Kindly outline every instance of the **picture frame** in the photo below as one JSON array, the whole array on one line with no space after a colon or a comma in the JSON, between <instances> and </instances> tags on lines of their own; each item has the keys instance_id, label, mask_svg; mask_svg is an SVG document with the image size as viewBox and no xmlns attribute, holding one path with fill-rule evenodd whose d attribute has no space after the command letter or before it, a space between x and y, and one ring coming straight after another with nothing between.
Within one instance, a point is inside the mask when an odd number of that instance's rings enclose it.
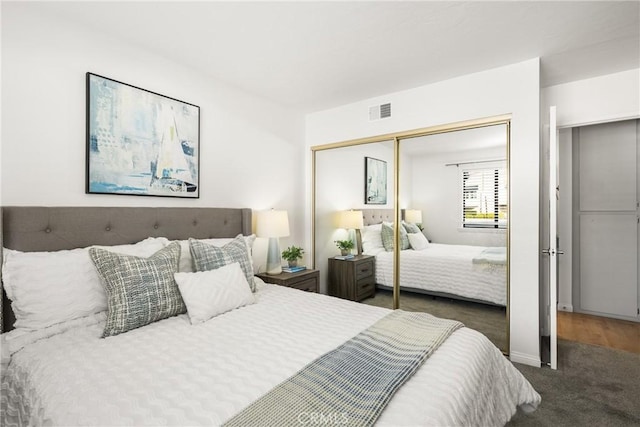
<instances>
[{"instance_id":1,"label":"picture frame","mask_svg":"<svg viewBox=\"0 0 640 427\"><path fill-rule=\"evenodd\" d=\"M86 194L112 194L191 198L199 198L200 140L200 110L198 106L93 73L86 72Z\"/></svg>"},{"instance_id":2,"label":"picture frame","mask_svg":"<svg viewBox=\"0 0 640 427\"><path fill-rule=\"evenodd\" d=\"M377 159L370 157L365 157L365 204L383 205L387 203L387 162L382 160Z\"/></svg>"}]
</instances>

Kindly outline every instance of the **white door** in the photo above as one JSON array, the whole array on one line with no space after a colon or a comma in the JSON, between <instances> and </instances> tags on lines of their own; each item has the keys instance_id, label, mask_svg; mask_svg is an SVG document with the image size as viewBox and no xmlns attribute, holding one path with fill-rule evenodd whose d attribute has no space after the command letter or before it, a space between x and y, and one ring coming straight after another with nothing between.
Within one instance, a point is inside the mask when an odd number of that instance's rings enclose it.
<instances>
[{"instance_id":1,"label":"white door","mask_svg":"<svg viewBox=\"0 0 640 427\"><path fill-rule=\"evenodd\" d=\"M550 136L549 179L549 248L544 251L549 255L549 308L550 344L550 363L551 369L557 369L557 298L558 276L558 256L559 252L557 246L557 204L559 187L558 186L558 133L556 115L556 106L550 107Z\"/></svg>"}]
</instances>

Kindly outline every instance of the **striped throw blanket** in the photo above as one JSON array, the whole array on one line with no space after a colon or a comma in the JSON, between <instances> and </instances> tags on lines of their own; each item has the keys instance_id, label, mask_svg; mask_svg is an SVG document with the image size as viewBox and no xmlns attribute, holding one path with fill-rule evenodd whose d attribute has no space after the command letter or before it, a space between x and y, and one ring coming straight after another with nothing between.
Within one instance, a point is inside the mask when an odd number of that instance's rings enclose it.
<instances>
[{"instance_id":1,"label":"striped throw blanket","mask_svg":"<svg viewBox=\"0 0 640 427\"><path fill-rule=\"evenodd\" d=\"M438 318L425 313L409 312L395 310L365 330L338 347L317 359L254 402L227 422L225 426L271 426L330 425L369 426L373 424L396 392L452 332L463 325L459 322Z\"/></svg>"}]
</instances>

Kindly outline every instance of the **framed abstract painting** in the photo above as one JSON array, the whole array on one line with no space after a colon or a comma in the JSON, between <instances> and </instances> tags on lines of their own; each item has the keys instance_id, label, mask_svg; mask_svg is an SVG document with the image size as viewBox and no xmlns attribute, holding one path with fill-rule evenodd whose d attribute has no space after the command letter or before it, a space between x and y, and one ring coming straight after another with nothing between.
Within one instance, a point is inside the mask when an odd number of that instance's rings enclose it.
<instances>
[{"instance_id":1,"label":"framed abstract painting","mask_svg":"<svg viewBox=\"0 0 640 427\"><path fill-rule=\"evenodd\" d=\"M387 164L385 161L369 157L365 157L365 204L387 204Z\"/></svg>"},{"instance_id":2,"label":"framed abstract painting","mask_svg":"<svg viewBox=\"0 0 640 427\"><path fill-rule=\"evenodd\" d=\"M86 192L91 193L199 198L199 162L200 110L198 106L88 72L86 78L87 90L86 133L87 147Z\"/></svg>"}]
</instances>

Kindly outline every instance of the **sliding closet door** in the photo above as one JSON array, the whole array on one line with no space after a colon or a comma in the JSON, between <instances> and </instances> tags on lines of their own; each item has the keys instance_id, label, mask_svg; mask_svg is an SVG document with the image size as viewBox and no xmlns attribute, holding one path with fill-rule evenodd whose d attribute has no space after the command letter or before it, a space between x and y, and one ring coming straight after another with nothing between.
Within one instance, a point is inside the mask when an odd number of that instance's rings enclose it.
<instances>
[{"instance_id":1,"label":"sliding closet door","mask_svg":"<svg viewBox=\"0 0 640 427\"><path fill-rule=\"evenodd\" d=\"M579 166L579 263L580 267L579 303L581 311L616 317L636 317L638 306L638 230L637 137L635 120L616 123L584 127L579 130L578 156Z\"/></svg>"}]
</instances>

